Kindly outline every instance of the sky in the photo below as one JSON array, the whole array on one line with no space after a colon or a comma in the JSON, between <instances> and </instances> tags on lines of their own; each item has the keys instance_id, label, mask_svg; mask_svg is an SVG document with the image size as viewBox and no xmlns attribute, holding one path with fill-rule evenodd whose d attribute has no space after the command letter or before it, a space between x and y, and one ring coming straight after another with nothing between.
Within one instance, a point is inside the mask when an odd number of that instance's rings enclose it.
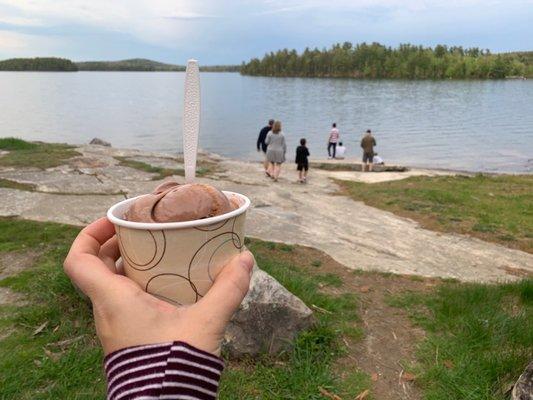
<instances>
[{"instance_id":1,"label":"sky","mask_svg":"<svg viewBox=\"0 0 533 400\"><path fill-rule=\"evenodd\" d=\"M378 42L393 46L407 42L424 45L443 44L487 48L494 52L522 50L533 50L533 0L240 0L0 0L0 59L19 57L54 56L69 58L75 61L92 60L116 60L128 58L146 58L183 65L188 58L197 58L202 65L225 64L239 64L253 57L260 57L270 51L285 48L295 48L300 51L307 47L327 47L336 42Z\"/></svg>"}]
</instances>

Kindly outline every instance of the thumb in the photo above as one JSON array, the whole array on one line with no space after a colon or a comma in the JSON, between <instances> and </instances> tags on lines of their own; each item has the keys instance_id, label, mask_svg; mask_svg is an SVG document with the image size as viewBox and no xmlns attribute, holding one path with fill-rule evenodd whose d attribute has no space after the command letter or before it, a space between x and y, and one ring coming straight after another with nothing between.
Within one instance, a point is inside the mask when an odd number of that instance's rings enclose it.
<instances>
[{"instance_id":1,"label":"thumb","mask_svg":"<svg viewBox=\"0 0 533 400\"><path fill-rule=\"evenodd\" d=\"M217 319L225 325L230 319L241 303L248 291L254 262L253 256L249 251L245 251L232 259L220 272L217 276L213 285L207 293L199 302L194 305L197 309L206 315L216 316Z\"/></svg>"}]
</instances>

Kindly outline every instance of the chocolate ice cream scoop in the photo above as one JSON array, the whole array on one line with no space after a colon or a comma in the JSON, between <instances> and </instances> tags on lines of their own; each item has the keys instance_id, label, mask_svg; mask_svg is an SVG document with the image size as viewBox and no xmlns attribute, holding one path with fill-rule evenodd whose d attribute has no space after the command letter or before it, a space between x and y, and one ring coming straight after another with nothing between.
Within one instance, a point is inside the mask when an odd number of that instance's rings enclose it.
<instances>
[{"instance_id":1,"label":"chocolate ice cream scoop","mask_svg":"<svg viewBox=\"0 0 533 400\"><path fill-rule=\"evenodd\" d=\"M175 182L167 182L158 186L153 193L139 197L129 208L125 213L124 217L127 221L157 223L166 222L181 222L202 219L227 213L237 208L238 205L231 203L225 195L219 190L210 185L202 184L188 184L180 185Z\"/></svg>"}]
</instances>

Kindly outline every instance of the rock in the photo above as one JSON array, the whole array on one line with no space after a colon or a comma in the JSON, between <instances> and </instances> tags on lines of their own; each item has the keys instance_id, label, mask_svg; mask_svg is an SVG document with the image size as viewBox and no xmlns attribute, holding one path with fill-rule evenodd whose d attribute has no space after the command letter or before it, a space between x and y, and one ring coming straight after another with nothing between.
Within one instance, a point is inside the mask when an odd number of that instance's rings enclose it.
<instances>
[{"instance_id":1,"label":"rock","mask_svg":"<svg viewBox=\"0 0 533 400\"><path fill-rule=\"evenodd\" d=\"M111 147L111 145L110 143L98 138L93 138L89 143L89 144L94 145L98 145L102 146Z\"/></svg>"},{"instance_id":2,"label":"rock","mask_svg":"<svg viewBox=\"0 0 533 400\"><path fill-rule=\"evenodd\" d=\"M519 378L517 382L514 386L512 393L512 400L533 400L533 361L528 364L525 370Z\"/></svg>"},{"instance_id":3,"label":"rock","mask_svg":"<svg viewBox=\"0 0 533 400\"><path fill-rule=\"evenodd\" d=\"M273 354L285 349L290 348L294 339L300 331L310 327L314 321L312 311L297 297L291 293L272 277L255 266L249 291L239 309L233 317L226 331L223 348L229 353L230 357L237 358L247 355L255 356L261 353Z\"/></svg>"}]
</instances>

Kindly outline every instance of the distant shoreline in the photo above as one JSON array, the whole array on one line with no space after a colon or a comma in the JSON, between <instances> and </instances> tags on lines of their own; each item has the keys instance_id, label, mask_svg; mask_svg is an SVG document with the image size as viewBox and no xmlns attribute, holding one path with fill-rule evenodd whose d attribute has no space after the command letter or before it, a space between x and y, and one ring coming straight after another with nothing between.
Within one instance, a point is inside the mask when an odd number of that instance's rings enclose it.
<instances>
[{"instance_id":1,"label":"distant shoreline","mask_svg":"<svg viewBox=\"0 0 533 400\"><path fill-rule=\"evenodd\" d=\"M131 59L115 61L88 61L74 62L68 59L52 57L41 58L16 58L0 61L0 71L23 72L76 72L80 71L137 72L181 72L185 71L185 66L181 65L168 64L146 59ZM240 65L207 65L199 67L201 72L240 72Z\"/></svg>"}]
</instances>

